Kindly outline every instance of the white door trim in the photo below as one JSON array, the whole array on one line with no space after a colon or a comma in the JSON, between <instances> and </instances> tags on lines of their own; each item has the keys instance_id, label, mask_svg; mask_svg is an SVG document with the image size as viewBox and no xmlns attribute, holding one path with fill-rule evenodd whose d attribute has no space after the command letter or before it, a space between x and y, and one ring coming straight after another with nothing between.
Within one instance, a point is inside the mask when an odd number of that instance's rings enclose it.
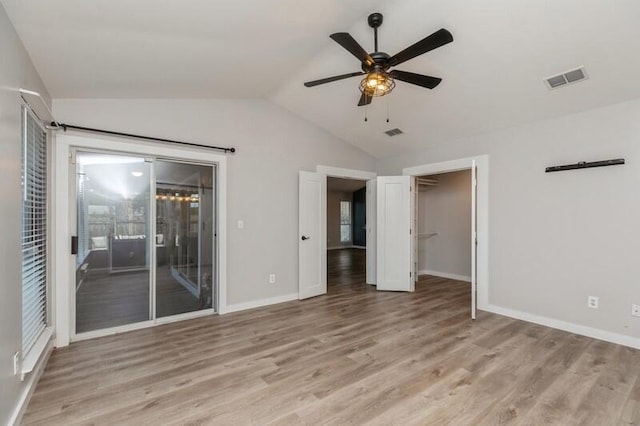
<instances>
[{"instance_id":1,"label":"white door trim","mask_svg":"<svg viewBox=\"0 0 640 426\"><path fill-rule=\"evenodd\" d=\"M316 172L332 177L341 178L364 180L368 180L375 179L378 175L374 172L365 171L361 170L340 168L328 166L320 165L316 165Z\"/></svg>"},{"instance_id":2,"label":"white door trim","mask_svg":"<svg viewBox=\"0 0 640 426\"><path fill-rule=\"evenodd\" d=\"M376 262L377 258L377 178L367 181L366 189L367 193L366 206L367 242L372 242L366 246L366 283L372 285L376 285L377 279L377 266Z\"/></svg>"},{"instance_id":3,"label":"white door trim","mask_svg":"<svg viewBox=\"0 0 640 426\"><path fill-rule=\"evenodd\" d=\"M476 219L477 213L477 170L476 161L472 159L471 178L471 193L472 197L471 204L471 260L472 264L471 269L471 316L474 321L476 319L477 301L477 223Z\"/></svg>"},{"instance_id":4,"label":"white door trim","mask_svg":"<svg viewBox=\"0 0 640 426\"><path fill-rule=\"evenodd\" d=\"M376 179L378 173L362 170L341 168L322 165L316 165L316 172L323 174L328 177L363 180L369 181ZM370 271L375 269L375 264L371 265L375 261L375 239L370 238L371 233L369 227L371 226L370 221L371 218L367 217L367 237L366 246L367 252L366 263L367 277L366 282L369 284L375 284L375 274L371 274ZM324 221L326 224L326 204L321 213ZM325 256L323 265L320 266L326 270L327 266ZM326 246L327 233L324 236ZM367 200L367 205L369 205L369 200ZM374 251L370 251L372 247ZM371 255L373 252L373 258ZM373 234L375 237L375 232Z\"/></svg>"},{"instance_id":5,"label":"white door trim","mask_svg":"<svg viewBox=\"0 0 640 426\"><path fill-rule=\"evenodd\" d=\"M69 220L72 211L70 203L71 188L69 158L71 148L82 148L96 150L106 150L144 156L156 156L194 161L215 163L217 167L217 189L218 193L217 206L218 223L217 238L218 286L218 310L220 314L226 313L227 303L227 228L226 224L227 194L227 157L201 149L172 147L162 144L147 143L128 139L102 136L83 136L71 134L58 134L54 140L55 160L54 187L54 231L52 237L56 255L53 274L55 278L53 289L55 308L55 314L53 324L55 332L55 347L68 346L72 337L72 323L75 319L70 315L72 307L72 278L74 274L73 259L70 254L70 238L71 232Z\"/></svg>"},{"instance_id":6,"label":"white door trim","mask_svg":"<svg viewBox=\"0 0 640 426\"><path fill-rule=\"evenodd\" d=\"M470 157L435 163L420 165L403 169L403 175L416 176L449 172L472 169L474 160L477 168L477 215L476 219L477 227L476 231L478 240L477 251L477 309L486 310L489 306L489 289L490 285L489 278L489 155L480 155L478 156Z\"/></svg>"}]
</instances>

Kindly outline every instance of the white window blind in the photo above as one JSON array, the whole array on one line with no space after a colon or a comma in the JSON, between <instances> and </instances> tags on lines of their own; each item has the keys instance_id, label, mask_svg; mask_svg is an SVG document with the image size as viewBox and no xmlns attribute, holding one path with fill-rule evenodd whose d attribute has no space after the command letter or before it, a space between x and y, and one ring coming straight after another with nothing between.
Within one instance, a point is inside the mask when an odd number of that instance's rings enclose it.
<instances>
[{"instance_id":1,"label":"white window blind","mask_svg":"<svg viewBox=\"0 0 640 426\"><path fill-rule=\"evenodd\" d=\"M23 123L22 204L22 353L26 355L46 327L47 258L46 254L47 242L47 186L46 153L46 133L33 115L27 108L23 107Z\"/></svg>"}]
</instances>

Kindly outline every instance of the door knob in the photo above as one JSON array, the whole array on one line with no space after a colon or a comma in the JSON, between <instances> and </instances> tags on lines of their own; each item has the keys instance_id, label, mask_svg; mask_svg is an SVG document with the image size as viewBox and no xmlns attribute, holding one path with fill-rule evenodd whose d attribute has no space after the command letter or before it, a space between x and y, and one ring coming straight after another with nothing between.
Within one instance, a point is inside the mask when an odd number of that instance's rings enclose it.
<instances>
[{"instance_id":1,"label":"door knob","mask_svg":"<svg viewBox=\"0 0 640 426\"><path fill-rule=\"evenodd\" d=\"M309 239L312 237L308 237L303 235L301 238L303 242L304 241Z\"/></svg>"}]
</instances>

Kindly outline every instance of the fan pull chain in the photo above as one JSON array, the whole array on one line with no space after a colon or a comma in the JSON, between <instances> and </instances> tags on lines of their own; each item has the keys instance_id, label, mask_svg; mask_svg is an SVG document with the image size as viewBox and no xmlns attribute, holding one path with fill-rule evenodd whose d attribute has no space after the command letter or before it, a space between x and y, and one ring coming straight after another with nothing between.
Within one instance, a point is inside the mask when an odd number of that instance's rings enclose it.
<instances>
[{"instance_id":1,"label":"fan pull chain","mask_svg":"<svg viewBox=\"0 0 640 426\"><path fill-rule=\"evenodd\" d=\"M390 108L389 105L390 103L388 97L387 100L386 104L387 108L387 115L386 122L389 123L390 121L389 116L389 112Z\"/></svg>"},{"instance_id":2,"label":"fan pull chain","mask_svg":"<svg viewBox=\"0 0 640 426\"><path fill-rule=\"evenodd\" d=\"M369 104L365 105L365 112L364 121L367 122L368 120L367 113L368 115L368 105Z\"/></svg>"}]
</instances>

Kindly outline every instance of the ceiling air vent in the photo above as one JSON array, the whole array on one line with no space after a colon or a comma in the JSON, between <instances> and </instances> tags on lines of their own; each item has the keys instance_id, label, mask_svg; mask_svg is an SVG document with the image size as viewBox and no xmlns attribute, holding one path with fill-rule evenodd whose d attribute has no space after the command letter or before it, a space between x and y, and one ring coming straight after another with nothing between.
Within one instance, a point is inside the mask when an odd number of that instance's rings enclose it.
<instances>
[{"instance_id":1,"label":"ceiling air vent","mask_svg":"<svg viewBox=\"0 0 640 426\"><path fill-rule=\"evenodd\" d=\"M399 129L399 128L395 128L384 132L387 134L387 135L391 137L402 134L404 132Z\"/></svg>"},{"instance_id":2,"label":"ceiling air vent","mask_svg":"<svg viewBox=\"0 0 640 426\"><path fill-rule=\"evenodd\" d=\"M565 85L577 82L583 80L587 78L584 67L579 67L579 68L567 71L561 74L549 77L545 79L545 82L550 89L554 89Z\"/></svg>"}]
</instances>

